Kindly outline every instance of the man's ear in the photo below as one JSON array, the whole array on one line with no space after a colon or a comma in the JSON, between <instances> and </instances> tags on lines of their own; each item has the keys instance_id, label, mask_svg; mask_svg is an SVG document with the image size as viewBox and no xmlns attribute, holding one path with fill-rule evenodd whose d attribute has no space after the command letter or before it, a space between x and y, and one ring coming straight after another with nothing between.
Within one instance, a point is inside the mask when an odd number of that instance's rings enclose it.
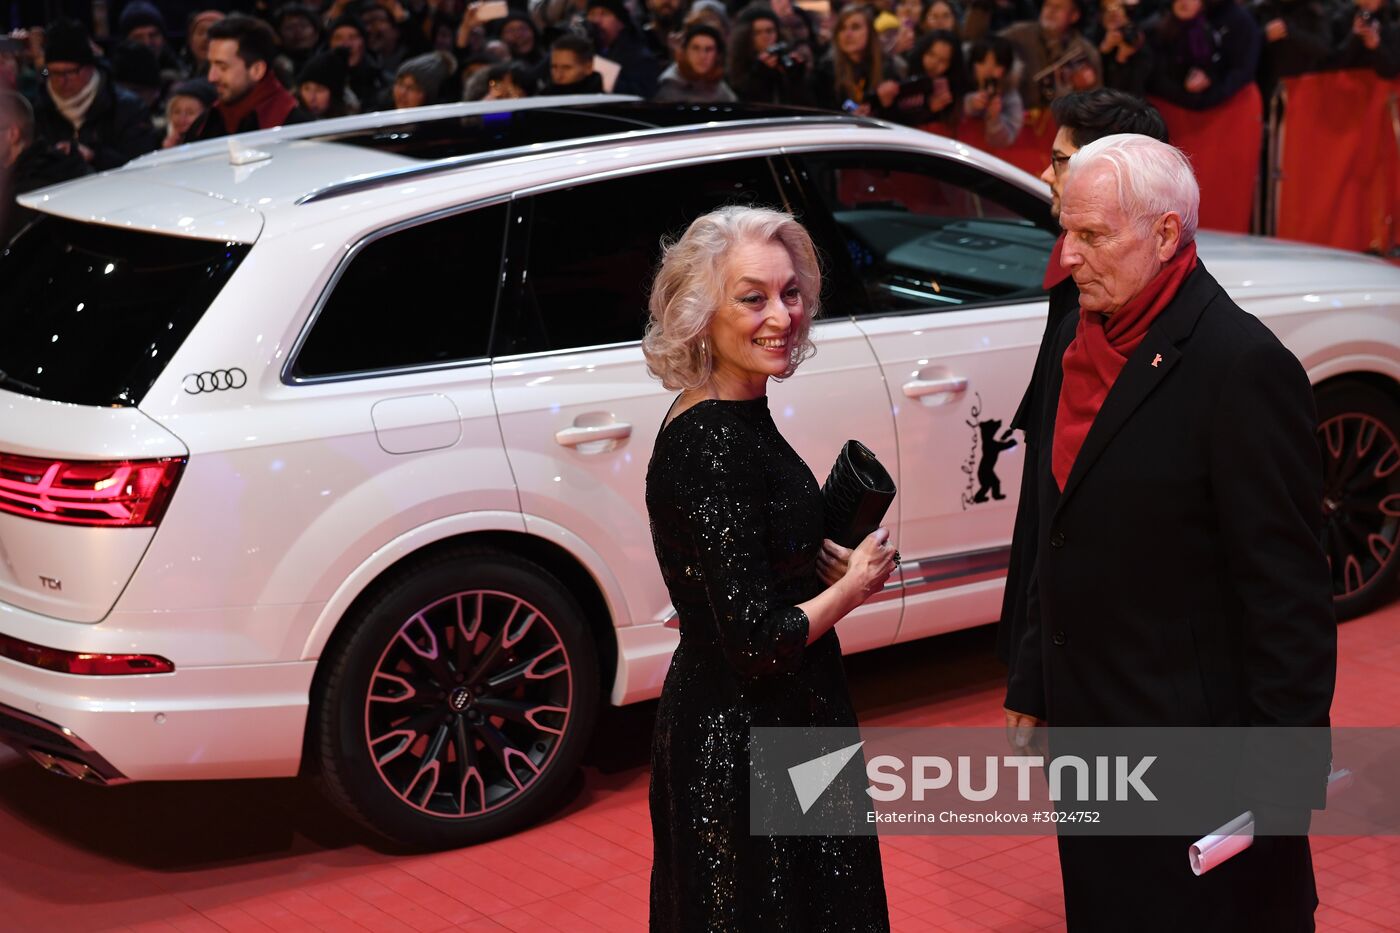
<instances>
[{"instance_id":1,"label":"man's ear","mask_svg":"<svg viewBox=\"0 0 1400 933\"><path fill-rule=\"evenodd\" d=\"M1181 244L1182 227L1180 216L1174 212L1169 212L1163 216L1158 225L1156 232L1156 244L1160 261L1165 263L1175 256Z\"/></svg>"},{"instance_id":2,"label":"man's ear","mask_svg":"<svg viewBox=\"0 0 1400 933\"><path fill-rule=\"evenodd\" d=\"M264 61L257 61L248 66L249 77L255 82L260 82L267 73L269 65Z\"/></svg>"}]
</instances>

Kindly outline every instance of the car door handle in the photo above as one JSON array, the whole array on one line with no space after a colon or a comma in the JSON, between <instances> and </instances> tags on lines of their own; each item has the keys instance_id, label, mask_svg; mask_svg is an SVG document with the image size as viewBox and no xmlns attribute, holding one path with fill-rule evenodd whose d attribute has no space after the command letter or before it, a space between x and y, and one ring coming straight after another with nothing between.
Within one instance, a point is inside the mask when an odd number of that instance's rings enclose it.
<instances>
[{"instance_id":1,"label":"car door handle","mask_svg":"<svg viewBox=\"0 0 1400 933\"><path fill-rule=\"evenodd\" d=\"M911 399L937 394L955 395L965 392L968 387L968 381L966 377L951 376L937 379L925 380L918 379L905 383L902 387L904 394Z\"/></svg>"},{"instance_id":2,"label":"car door handle","mask_svg":"<svg viewBox=\"0 0 1400 933\"><path fill-rule=\"evenodd\" d=\"M627 439L632 431L632 426L625 422L613 422L608 424L587 426L576 426L563 429L556 433L555 438L558 444L568 447L575 447L590 442Z\"/></svg>"}]
</instances>

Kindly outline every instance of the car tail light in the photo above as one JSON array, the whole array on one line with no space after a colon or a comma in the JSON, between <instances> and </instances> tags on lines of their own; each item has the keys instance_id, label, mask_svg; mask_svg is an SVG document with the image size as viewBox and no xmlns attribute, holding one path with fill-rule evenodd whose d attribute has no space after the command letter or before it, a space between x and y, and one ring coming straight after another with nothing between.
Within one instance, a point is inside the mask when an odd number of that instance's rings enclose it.
<instances>
[{"instance_id":1,"label":"car tail light","mask_svg":"<svg viewBox=\"0 0 1400 933\"><path fill-rule=\"evenodd\" d=\"M169 673L175 670L173 662L155 655L123 654L100 654L75 652L45 647L5 635L0 635L0 656L31 666L63 673L98 676Z\"/></svg>"},{"instance_id":2,"label":"car tail light","mask_svg":"<svg viewBox=\"0 0 1400 933\"><path fill-rule=\"evenodd\" d=\"M91 526L154 526L158 524L169 502L185 462L185 458L109 461L69 461L29 457L0 453L0 511L53 522Z\"/></svg>"}]
</instances>

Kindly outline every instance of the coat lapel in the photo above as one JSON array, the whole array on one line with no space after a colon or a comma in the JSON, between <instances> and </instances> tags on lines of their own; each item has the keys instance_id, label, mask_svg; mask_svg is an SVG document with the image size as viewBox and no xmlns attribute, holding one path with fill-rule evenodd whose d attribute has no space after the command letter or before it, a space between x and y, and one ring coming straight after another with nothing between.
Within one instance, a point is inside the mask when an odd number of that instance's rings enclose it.
<instances>
[{"instance_id":1,"label":"coat lapel","mask_svg":"<svg viewBox=\"0 0 1400 933\"><path fill-rule=\"evenodd\" d=\"M1137 349L1128 359L1120 375L1111 388L1086 437L1059 499L1056 510L1062 509L1084 477L1134 412L1161 383L1181 358L1182 353L1178 345L1191 333L1201 313L1221 288L1199 262L1172 301L1160 314Z\"/></svg>"}]
</instances>

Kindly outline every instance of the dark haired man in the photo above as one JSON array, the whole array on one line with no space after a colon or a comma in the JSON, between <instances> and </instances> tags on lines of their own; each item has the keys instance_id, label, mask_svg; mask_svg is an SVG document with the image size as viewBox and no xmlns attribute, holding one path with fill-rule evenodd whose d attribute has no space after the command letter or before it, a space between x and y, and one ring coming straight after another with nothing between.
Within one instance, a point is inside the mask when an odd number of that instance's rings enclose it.
<instances>
[{"instance_id":1,"label":"dark haired man","mask_svg":"<svg viewBox=\"0 0 1400 933\"><path fill-rule=\"evenodd\" d=\"M1053 337L1064 318L1078 309L1080 295L1073 279L1061 266L1060 258L1064 240L1062 235L1053 248L1043 283L1049 294L1047 323L1030 382L1008 429L1021 429L1025 440L1024 468L996 649L1001 660L1008 665L1008 688L1018 684L1014 646L1019 643L1026 624L1028 596L1036 557L1035 521L1038 510L1033 464L1037 463L1042 439L1037 436L1035 413L1042 409L1039 388L1051 363ZM1051 214L1058 219L1066 170L1070 157L1082 147L1112 134L1135 133L1168 142L1168 131L1160 112L1144 100L1117 90L1099 89L1066 96L1054 101L1050 108L1059 128L1053 142L1050 163L1039 177L1049 185L1052 195ZM1007 727L1033 727L1035 719L1007 708Z\"/></svg>"},{"instance_id":2,"label":"dark haired man","mask_svg":"<svg viewBox=\"0 0 1400 933\"><path fill-rule=\"evenodd\" d=\"M593 62L595 53L593 43L585 37L569 34L556 39L550 48L549 81L539 93L543 96L551 96L575 94L603 93L602 77L594 71Z\"/></svg>"},{"instance_id":3,"label":"dark haired man","mask_svg":"<svg viewBox=\"0 0 1400 933\"><path fill-rule=\"evenodd\" d=\"M277 80L272 64L278 52L275 34L266 22L236 13L216 23L209 29L209 80L217 89L218 101L191 129L186 137L186 142L304 122L311 118L297 104L296 100Z\"/></svg>"}]
</instances>

